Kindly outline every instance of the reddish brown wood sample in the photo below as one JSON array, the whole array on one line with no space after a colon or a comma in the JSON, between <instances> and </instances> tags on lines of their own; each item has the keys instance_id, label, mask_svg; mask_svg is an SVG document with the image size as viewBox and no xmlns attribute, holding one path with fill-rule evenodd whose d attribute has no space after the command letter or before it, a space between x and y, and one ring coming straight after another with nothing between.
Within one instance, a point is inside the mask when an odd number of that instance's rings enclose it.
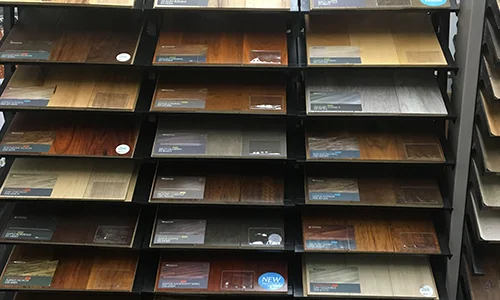
<instances>
[{"instance_id":1,"label":"reddish brown wood sample","mask_svg":"<svg viewBox=\"0 0 500 300\"><path fill-rule=\"evenodd\" d=\"M137 140L141 120L133 116L106 116L96 115L89 119L88 115L65 113L55 113L19 112L15 116L0 144L0 153L6 154L19 153L26 155L78 156L132 157Z\"/></svg>"},{"instance_id":2,"label":"reddish brown wood sample","mask_svg":"<svg viewBox=\"0 0 500 300\"><path fill-rule=\"evenodd\" d=\"M57 293L35 292L17 292L14 297L14 300L65 300L69 299L76 300L141 300L141 297L138 295L117 295L109 294L105 295L92 293L93 294L77 293Z\"/></svg>"}]
</instances>

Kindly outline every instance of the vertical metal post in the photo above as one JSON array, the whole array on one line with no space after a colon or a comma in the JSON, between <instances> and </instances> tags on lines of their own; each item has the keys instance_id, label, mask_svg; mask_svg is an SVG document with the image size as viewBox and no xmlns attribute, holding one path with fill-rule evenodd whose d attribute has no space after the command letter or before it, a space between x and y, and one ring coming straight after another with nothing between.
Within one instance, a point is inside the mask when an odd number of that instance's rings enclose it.
<instances>
[{"instance_id":1,"label":"vertical metal post","mask_svg":"<svg viewBox=\"0 0 500 300\"><path fill-rule=\"evenodd\" d=\"M450 299L457 299L462 240L466 202L466 196L468 180L468 172L470 157L473 126L481 49L482 37L486 0L461 0L458 28L456 43L456 60L460 69L454 78L452 102L458 115L457 121L450 124L449 137L450 142L455 152L457 160L456 167L449 174L449 180L452 184L453 206L450 223L450 247L453 257L449 260L447 268L447 289Z\"/></svg>"}]
</instances>

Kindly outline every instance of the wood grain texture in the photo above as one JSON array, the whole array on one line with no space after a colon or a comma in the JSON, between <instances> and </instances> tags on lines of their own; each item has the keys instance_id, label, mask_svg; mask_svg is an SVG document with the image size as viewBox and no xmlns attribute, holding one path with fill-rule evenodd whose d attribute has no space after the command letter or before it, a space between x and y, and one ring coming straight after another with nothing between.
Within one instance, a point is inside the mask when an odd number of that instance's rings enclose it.
<instances>
[{"instance_id":1,"label":"wood grain texture","mask_svg":"<svg viewBox=\"0 0 500 300\"><path fill-rule=\"evenodd\" d=\"M306 132L306 151L308 160L335 160L354 161L375 162L388 161L393 162L434 163L441 163L445 161L445 157L438 138L432 135L415 133L377 132L373 132L353 130L349 132L345 131L329 132Z\"/></svg>"},{"instance_id":2,"label":"wood grain texture","mask_svg":"<svg viewBox=\"0 0 500 300\"><path fill-rule=\"evenodd\" d=\"M484 166L487 172L495 173L500 172L500 141L492 137L485 136L476 125L475 130L475 134L477 135L479 142L484 161Z\"/></svg>"},{"instance_id":3,"label":"wood grain texture","mask_svg":"<svg viewBox=\"0 0 500 300\"><path fill-rule=\"evenodd\" d=\"M140 296L132 295L115 295L111 294L107 295L99 294L94 294L90 295L83 293L57 293L35 292L17 292L14 297L15 300L67 300L69 296L71 299L78 300L141 300Z\"/></svg>"},{"instance_id":4,"label":"wood grain texture","mask_svg":"<svg viewBox=\"0 0 500 300\"><path fill-rule=\"evenodd\" d=\"M79 1L71 0L0 0L0 3L11 4L16 4L20 3L25 4L51 5L55 6L59 5L76 6L101 7L127 7L131 8L135 5L133 0L77 0Z\"/></svg>"},{"instance_id":5,"label":"wood grain texture","mask_svg":"<svg viewBox=\"0 0 500 300\"><path fill-rule=\"evenodd\" d=\"M478 237L481 241L492 242L500 243L500 235L499 231L500 225L500 214L497 210L489 209L481 209L481 208L474 196L470 193L471 202L470 204L473 209L475 220L475 226Z\"/></svg>"},{"instance_id":6,"label":"wood grain texture","mask_svg":"<svg viewBox=\"0 0 500 300\"><path fill-rule=\"evenodd\" d=\"M498 283L500 279L500 275L498 272L498 257L499 249L497 245L488 245L488 247L481 247L475 250L477 254L477 258L485 275L478 276L471 273L469 266L466 265L467 274L464 274L469 282L471 287L471 300L492 300L497 299L500 295L500 287Z\"/></svg>"},{"instance_id":7,"label":"wood grain texture","mask_svg":"<svg viewBox=\"0 0 500 300\"><path fill-rule=\"evenodd\" d=\"M268 18L257 23L251 21L250 16L242 15L221 17L217 15L197 15L194 19L188 15L180 14L171 15L165 14L153 61L154 65L183 64L225 65L232 66L244 65L255 66L280 66L288 64L286 27L285 21L282 17ZM196 23L190 20L197 19Z\"/></svg>"},{"instance_id":8,"label":"wood grain texture","mask_svg":"<svg viewBox=\"0 0 500 300\"><path fill-rule=\"evenodd\" d=\"M21 153L25 155L77 156L110 157L116 157L129 158L133 156L134 151L138 136L140 124L140 119L133 116L93 116L92 122L88 122L87 117L79 114L63 113L54 113L20 112L15 115L6 134L2 140L0 149L1 153ZM117 147L122 145L129 151L121 155L117 151Z\"/></svg>"},{"instance_id":9,"label":"wood grain texture","mask_svg":"<svg viewBox=\"0 0 500 300\"><path fill-rule=\"evenodd\" d=\"M287 262L279 259L243 258L234 257L218 258L205 258L180 259L176 260L174 256L163 256L159 265L155 288L155 292L162 293L178 294L187 293L212 294L223 294L227 293L236 294L283 294L288 292L288 277ZM270 272L279 273L283 278L280 284L273 290L265 289L258 284L258 280L260 276ZM162 283L184 280L188 281L203 278L208 282L202 287L196 288L190 287L180 288L178 287L162 288Z\"/></svg>"},{"instance_id":10,"label":"wood grain texture","mask_svg":"<svg viewBox=\"0 0 500 300\"><path fill-rule=\"evenodd\" d=\"M330 5L326 4L321 4L322 2L315 0L310 0L310 10L341 10L345 9L372 10L389 10L393 9L397 10L406 9L431 9L431 7L425 4L420 1L408 0L373 0L353 1L337 2ZM437 7L439 8L449 8L451 3L447 0L444 4Z\"/></svg>"},{"instance_id":11,"label":"wood grain texture","mask_svg":"<svg viewBox=\"0 0 500 300\"><path fill-rule=\"evenodd\" d=\"M500 100L500 68L494 66L487 57L483 56L482 59L482 68L484 65L484 70L481 71L485 73L482 78L487 77L483 81L485 84L487 90L491 90L491 96L494 98L488 100Z\"/></svg>"},{"instance_id":12,"label":"wood grain texture","mask_svg":"<svg viewBox=\"0 0 500 300\"><path fill-rule=\"evenodd\" d=\"M335 75L330 72L320 71L308 73L306 80L307 114L336 115L435 115L447 115L447 111L434 75L430 72L424 70L404 71L366 71L361 74L352 70L346 70L340 75ZM349 105L342 100L341 95L355 97L357 106Z\"/></svg>"},{"instance_id":13,"label":"wood grain texture","mask_svg":"<svg viewBox=\"0 0 500 300\"><path fill-rule=\"evenodd\" d=\"M491 99L485 95L488 95L484 89L479 89L478 94L478 99L483 109L486 119L488 129L491 135L496 137L500 136L500 102L494 99Z\"/></svg>"},{"instance_id":14,"label":"wood grain texture","mask_svg":"<svg viewBox=\"0 0 500 300\"><path fill-rule=\"evenodd\" d=\"M476 176L476 180L478 184L477 192L479 192L481 197L482 203L485 206L489 208L500 208L500 183L499 179L496 175L492 174L482 174L479 169L475 161L476 160L472 160L472 167Z\"/></svg>"},{"instance_id":15,"label":"wood grain texture","mask_svg":"<svg viewBox=\"0 0 500 300\"><path fill-rule=\"evenodd\" d=\"M2 278L5 278L6 269L15 262L39 260L48 261L57 261L57 266L51 282L50 287L36 287L1 285L3 289L58 290L59 291L102 291L104 292L113 291L131 292L138 260L138 256L135 252L120 250L86 249L85 252L78 248L64 248L49 246L15 246L7 264L2 274Z\"/></svg>"},{"instance_id":16,"label":"wood grain texture","mask_svg":"<svg viewBox=\"0 0 500 300\"><path fill-rule=\"evenodd\" d=\"M185 5L184 3L166 4L162 3L162 1L156 1L153 7L164 8L181 8L204 9L216 9L233 10L231 9L240 10L290 10L290 0L207 0L205 1L197 2L195 1L190 3L189 0Z\"/></svg>"},{"instance_id":17,"label":"wood grain texture","mask_svg":"<svg viewBox=\"0 0 500 300\"><path fill-rule=\"evenodd\" d=\"M0 58L7 60L18 60L34 62L46 61L55 62L114 64L133 64L143 23L141 15L131 10L127 11L99 11L85 12L78 10L55 8L47 9L44 13L42 8L27 8L22 14L19 21L0 48Z\"/></svg>"},{"instance_id":18,"label":"wood grain texture","mask_svg":"<svg viewBox=\"0 0 500 300\"><path fill-rule=\"evenodd\" d=\"M373 13L357 12L355 17L347 13L340 13L334 18L324 15L311 16L306 20L308 59L309 65L366 65L389 66L437 66L446 65L447 63L433 29L429 18L426 14L410 13L379 12ZM344 51L349 48L349 54Z\"/></svg>"}]
</instances>

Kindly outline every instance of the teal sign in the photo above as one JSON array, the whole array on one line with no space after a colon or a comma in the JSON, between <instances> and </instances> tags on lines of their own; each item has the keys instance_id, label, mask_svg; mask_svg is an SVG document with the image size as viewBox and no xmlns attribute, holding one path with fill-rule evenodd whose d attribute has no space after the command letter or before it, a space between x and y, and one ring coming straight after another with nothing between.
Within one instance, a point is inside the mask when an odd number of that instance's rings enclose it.
<instances>
[{"instance_id":1,"label":"teal sign","mask_svg":"<svg viewBox=\"0 0 500 300\"><path fill-rule=\"evenodd\" d=\"M420 0L424 5L431 6L435 7L445 5L447 2L447 0Z\"/></svg>"}]
</instances>

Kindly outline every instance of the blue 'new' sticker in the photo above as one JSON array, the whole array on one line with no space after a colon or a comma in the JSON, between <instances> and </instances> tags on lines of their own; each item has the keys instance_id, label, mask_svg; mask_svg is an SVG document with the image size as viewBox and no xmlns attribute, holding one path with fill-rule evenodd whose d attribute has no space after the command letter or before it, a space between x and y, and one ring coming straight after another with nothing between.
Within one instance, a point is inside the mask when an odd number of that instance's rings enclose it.
<instances>
[{"instance_id":1,"label":"blue 'new' sticker","mask_svg":"<svg viewBox=\"0 0 500 300\"><path fill-rule=\"evenodd\" d=\"M446 4L447 0L420 0L424 5L438 7L436 6L441 6L445 4Z\"/></svg>"},{"instance_id":2,"label":"blue 'new' sticker","mask_svg":"<svg viewBox=\"0 0 500 300\"><path fill-rule=\"evenodd\" d=\"M267 290L276 290L282 288L285 284L285 280L283 276L277 273L272 272L268 272L268 273L263 274L259 277L258 282L259 285L263 288Z\"/></svg>"}]
</instances>

